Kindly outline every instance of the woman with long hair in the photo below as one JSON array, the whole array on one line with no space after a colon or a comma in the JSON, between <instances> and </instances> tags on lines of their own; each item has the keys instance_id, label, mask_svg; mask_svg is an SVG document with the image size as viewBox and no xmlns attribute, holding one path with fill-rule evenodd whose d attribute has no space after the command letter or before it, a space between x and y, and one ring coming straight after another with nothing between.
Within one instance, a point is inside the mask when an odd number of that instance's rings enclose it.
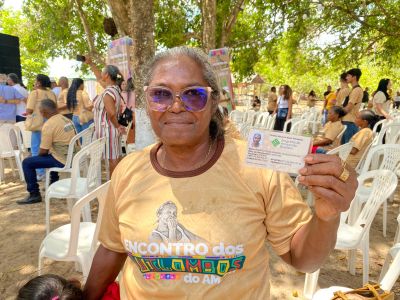
<instances>
[{"instance_id":1,"label":"woman with long hair","mask_svg":"<svg viewBox=\"0 0 400 300\"><path fill-rule=\"evenodd\" d=\"M378 115L380 119L389 119L391 118L389 114L390 106L391 102L390 100L390 96L388 92L392 85L391 80L387 78L385 78L380 80L377 90L375 92L372 100L373 104L373 111L374 111L376 115Z\"/></svg>"},{"instance_id":2,"label":"woman with long hair","mask_svg":"<svg viewBox=\"0 0 400 300\"><path fill-rule=\"evenodd\" d=\"M93 114L92 112L93 106L89 98L89 96L84 90L84 81L80 78L75 78L72 82L67 94L66 98L66 105L69 111L73 112L72 120L78 133L88 128L93 122Z\"/></svg>"},{"instance_id":3,"label":"woman with long hair","mask_svg":"<svg viewBox=\"0 0 400 300\"><path fill-rule=\"evenodd\" d=\"M291 119L292 111L293 98L292 97L292 90L289 85L282 85L279 90L278 104L276 109L275 112L277 114L275 123L274 128L274 130L277 130L282 131L284 127L285 121ZM288 130L290 130L290 127L288 127Z\"/></svg>"}]
</instances>

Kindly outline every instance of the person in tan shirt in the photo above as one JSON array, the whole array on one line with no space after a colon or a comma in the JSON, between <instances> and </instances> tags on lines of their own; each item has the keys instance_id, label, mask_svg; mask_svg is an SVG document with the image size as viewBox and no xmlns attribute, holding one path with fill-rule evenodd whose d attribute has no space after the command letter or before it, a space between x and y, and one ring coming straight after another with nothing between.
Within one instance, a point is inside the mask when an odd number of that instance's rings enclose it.
<instances>
[{"instance_id":1,"label":"person in tan shirt","mask_svg":"<svg viewBox=\"0 0 400 300\"><path fill-rule=\"evenodd\" d=\"M247 142L228 138L224 132L223 117L218 108L220 89L217 78L206 54L199 49L177 47L158 54L149 63L144 74L147 108L152 127L159 140L157 144L127 156L116 168L109 187L99 237L100 244L94 257L84 291L84 299L101 299L107 287L122 270L120 285L121 299L222 299L232 294L235 299L269 299L269 270L267 242L284 261L298 269L308 272L318 269L334 247L341 213L349 207L357 186L355 171L348 169L348 179L339 180L340 174L345 172L338 157L327 155L311 155L306 158L307 167L302 169L299 182L311 187L316 199L315 214L308 208L288 174L264 168L252 168L245 164Z\"/></svg>"},{"instance_id":2,"label":"person in tan shirt","mask_svg":"<svg viewBox=\"0 0 400 300\"><path fill-rule=\"evenodd\" d=\"M348 97L344 100L343 105L344 110L346 114L342 119L342 123L347 126L342 138L341 143L344 144L348 142L354 134L358 133L358 128L354 122L359 111L360 106L362 102L363 95L363 91L361 87L360 87L358 83L362 73L360 69L356 68L348 71L346 78L347 82L352 85L352 89Z\"/></svg>"},{"instance_id":3,"label":"person in tan shirt","mask_svg":"<svg viewBox=\"0 0 400 300\"><path fill-rule=\"evenodd\" d=\"M75 136L75 130L71 120L57 113L57 105L53 100L45 99L40 102L40 112L45 119L48 119L43 126L39 155L30 157L25 159L22 164L25 178L27 185L28 196L21 200L17 201L18 204L31 204L41 202L41 196L38 183L37 184L36 169L42 168L64 167L70 141ZM55 172L51 172L51 184L58 180L58 174Z\"/></svg>"},{"instance_id":4,"label":"person in tan shirt","mask_svg":"<svg viewBox=\"0 0 400 300\"><path fill-rule=\"evenodd\" d=\"M343 129L343 124L342 126L341 120L344 115L344 109L338 106L333 106L328 112L327 119L328 117L328 122L324 126L322 131L323 135L315 137L313 141L313 146L312 153L325 153L329 150L338 145L337 137Z\"/></svg>"},{"instance_id":5,"label":"person in tan shirt","mask_svg":"<svg viewBox=\"0 0 400 300\"><path fill-rule=\"evenodd\" d=\"M57 99L58 107L58 112L68 118L72 120L72 112L67 108L66 103L67 96L69 85L69 83L68 78L64 77L60 77L59 82L59 86L61 89L61 91Z\"/></svg>"},{"instance_id":6,"label":"person in tan shirt","mask_svg":"<svg viewBox=\"0 0 400 300\"><path fill-rule=\"evenodd\" d=\"M355 122L360 129L351 139L350 141L354 143L353 147L350 153L346 162L351 166L355 168L366 150L373 141L373 134L372 129L377 121L379 121L379 117L373 111L369 110L363 110L357 115Z\"/></svg>"},{"instance_id":7,"label":"person in tan shirt","mask_svg":"<svg viewBox=\"0 0 400 300\"><path fill-rule=\"evenodd\" d=\"M346 98L347 97L348 97L350 93L350 89L348 85L348 83L346 79L347 75L346 71L345 73L340 74L340 87L337 91L336 94L336 104L334 105L341 106Z\"/></svg>"},{"instance_id":8,"label":"person in tan shirt","mask_svg":"<svg viewBox=\"0 0 400 300\"><path fill-rule=\"evenodd\" d=\"M39 150L41 138L41 127L44 121L39 109L40 104L41 100L48 99L57 102L56 96L50 89L51 84L50 79L47 75L42 74L38 74L36 78L35 88L29 95L27 101L26 112L27 116L31 115L35 118L38 118L41 125L38 130L32 131L31 138L31 152L32 156L36 156L39 154ZM40 169L36 172L38 173L38 179L44 178L44 169Z\"/></svg>"},{"instance_id":9,"label":"person in tan shirt","mask_svg":"<svg viewBox=\"0 0 400 300\"><path fill-rule=\"evenodd\" d=\"M268 102L267 109L268 113L272 115L277 108L277 103L278 97L276 93L276 88L277 87L273 86L268 94Z\"/></svg>"}]
</instances>

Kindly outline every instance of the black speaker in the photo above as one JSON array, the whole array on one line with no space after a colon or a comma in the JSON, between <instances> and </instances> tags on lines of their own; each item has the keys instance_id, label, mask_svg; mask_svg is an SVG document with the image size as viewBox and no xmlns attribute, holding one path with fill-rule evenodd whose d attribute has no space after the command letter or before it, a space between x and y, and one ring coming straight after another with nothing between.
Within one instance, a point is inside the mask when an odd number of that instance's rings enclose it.
<instances>
[{"instance_id":1,"label":"black speaker","mask_svg":"<svg viewBox=\"0 0 400 300\"><path fill-rule=\"evenodd\" d=\"M20 78L22 77L21 70L20 57L19 42L19 38L14 36L3 34L0 33L0 73L6 74L13 73L17 74Z\"/></svg>"}]
</instances>

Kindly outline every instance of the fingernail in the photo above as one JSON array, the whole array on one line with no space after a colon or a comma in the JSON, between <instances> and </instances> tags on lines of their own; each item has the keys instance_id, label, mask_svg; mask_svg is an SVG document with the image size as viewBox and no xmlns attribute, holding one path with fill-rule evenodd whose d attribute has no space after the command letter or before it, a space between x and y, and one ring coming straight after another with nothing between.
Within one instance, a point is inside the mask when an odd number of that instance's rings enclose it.
<instances>
[{"instance_id":1,"label":"fingernail","mask_svg":"<svg viewBox=\"0 0 400 300\"><path fill-rule=\"evenodd\" d=\"M305 175L307 173L307 169L305 166L303 169L302 167L299 171L300 174Z\"/></svg>"},{"instance_id":2,"label":"fingernail","mask_svg":"<svg viewBox=\"0 0 400 300\"><path fill-rule=\"evenodd\" d=\"M298 180L301 182L304 182L305 180L305 176L299 176Z\"/></svg>"},{"instance_id":3,"label":"fingernail","mask_svg":"<svg viewBox=\"0 0 400 300\"><path fill-rule=\"evenodd\" d=\"M307 156L304 158L305 162L311 162L313 159L313 157L311 156Z\"/></svg>"}]
</instances>

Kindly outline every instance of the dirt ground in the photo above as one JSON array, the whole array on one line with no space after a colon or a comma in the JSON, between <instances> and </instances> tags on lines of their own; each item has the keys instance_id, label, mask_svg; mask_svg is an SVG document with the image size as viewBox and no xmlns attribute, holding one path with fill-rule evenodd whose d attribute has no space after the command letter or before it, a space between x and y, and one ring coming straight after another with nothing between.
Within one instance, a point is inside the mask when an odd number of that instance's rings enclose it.
<instances>
[{"instance_id":1,"label":"dirt ground","mask_svg":"<svg viewBox=\"0 0 400 300\"><path fill-rule=\"evenodd\" d=\"M26 194L25 186L6 169L6 182L0 182L0 299L14 299L19 288L28 280L37 276L38 263L38 252L40 244L45 235L44 217L45 213L44 202L27 206L20 206L16 204L16 200L22 199ZM400 189L396 193L395 201L388 204L388 229L386 238L382 236L382 208L378 213L372 226L370 236L370 281L377 281L383 263L388 250L392 245L397 225L396 219L399 212L400 198ZM323 288L334 285L345 286L353 288L362 287L362 266L361 253L357 254L357 273L355 277L346 271L347 261L347 253L343 251L334 251L322 269L319 278L319 286ZM272 299L301 299L304 280L304 276L283 263L279 258L271 253L271 275ZM80 273L76 272L73 263L61 262L54 262L50 260L45 260L43 273L54 273L69 278L81 278ZM51 225L52 229L69 222L65 200L52 200L51 205ZM400 281L398 280L393 289L397 295L396 299L400 299ZM298 298L294 296L297 292Z\"/></svg>"}]
</instances>

